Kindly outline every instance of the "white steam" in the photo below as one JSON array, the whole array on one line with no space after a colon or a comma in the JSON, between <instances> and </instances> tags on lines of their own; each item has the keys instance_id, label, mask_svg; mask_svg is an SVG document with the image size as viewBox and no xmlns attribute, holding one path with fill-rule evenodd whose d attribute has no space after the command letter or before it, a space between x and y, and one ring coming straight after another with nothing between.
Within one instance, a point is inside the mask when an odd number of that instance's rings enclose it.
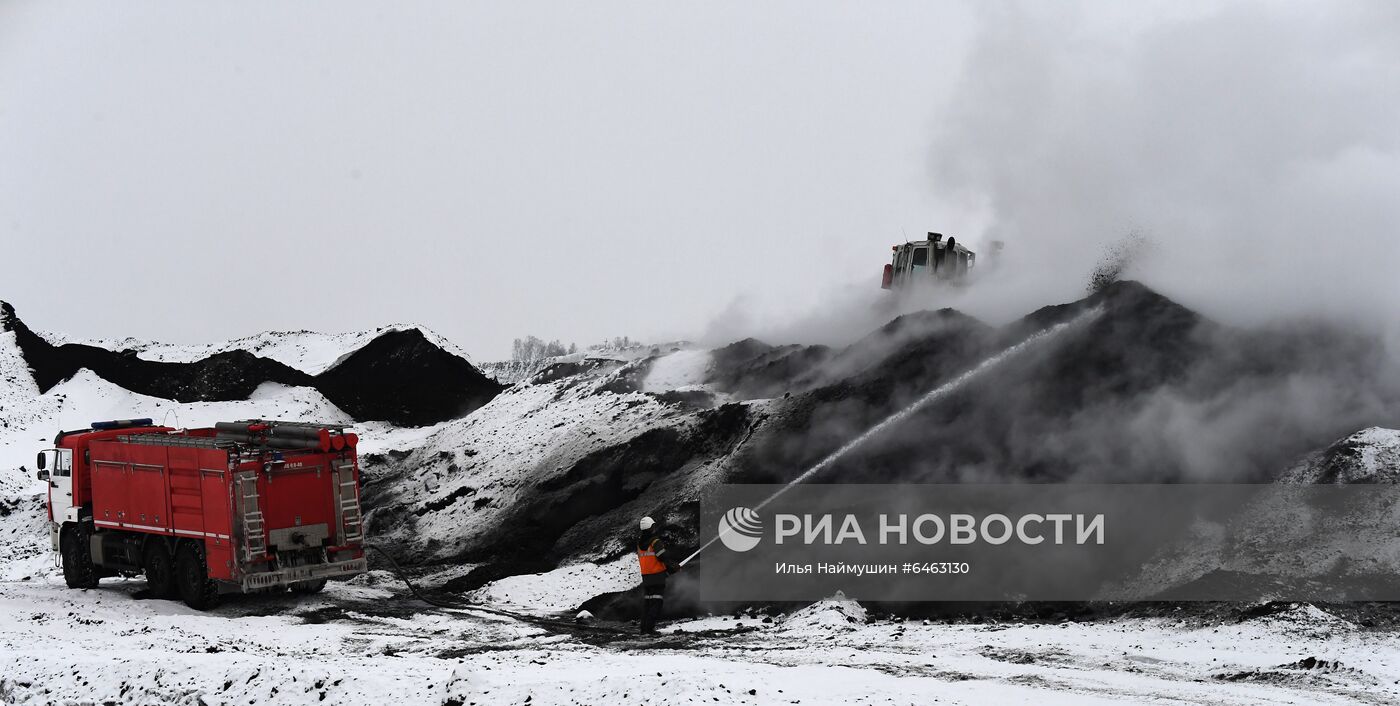
<instances>
[{"instance_id":1,"label":"white steam","mask_svg":"<svg viewBox=\"0 0 1400 706\"><path fill-rule=\"evenodd\" d=\"M893 305L894 313L951 306L998 324L1048 304L1080 298L1098 262L1134 233L1154 245L1122 273L1222 322L1245 325L1310 317L1390 328L1400 312L1400 130L1400 10L1391 3L1055 4L977 3L974 37L959 80L930 125L929 192L937 205L930 224L909 223L911 239L924 229L942 230L986 255L993 239L1007 244L997 270L984 267L976 287L937 293ZM888 320L892 309L876 288L876 274L889 255L887 243L869 249L869 277L843 285L813 283L772 315L762 302L737 302L711 326L712 338L754 336L773 342L845 343Z\"/></svg>"},{"instance_id":2,"label":"white steam","mask_svg":"<svg viewBox=\"0 0 1400 706\"><path fill-rule=\"evenodd\" d=\"M1072 297L1106 247L1133 231L1144 232L1159 247L1129 275L1206 314L1238 324L1301 315L1395 320L1400 310L1400 201L1400 77L1400 15L1393 4L1216 4L1169 18L1104 22L1100 13L1066 13L1064 4L981 4L981 28L962 81L939 128L930 159L936 187L985 206L984 238L1007 241L1006 274L985 297L1021 299L1021 310Z\"/></svg>"}]
</instances>

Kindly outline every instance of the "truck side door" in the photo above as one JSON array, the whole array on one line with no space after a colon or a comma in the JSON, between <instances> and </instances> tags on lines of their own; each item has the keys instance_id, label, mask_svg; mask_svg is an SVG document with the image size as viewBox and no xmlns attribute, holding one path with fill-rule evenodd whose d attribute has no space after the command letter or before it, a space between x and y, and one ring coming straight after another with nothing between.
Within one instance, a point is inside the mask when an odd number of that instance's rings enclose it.
<instances>
[{"instance_id":1,"label":"truck side door","mask_svg":"<svg viewBox=\"0 0 1400 706\"><path fill-rule=\"evenodd\" d=\"M55 454L54 467L50 470L49 491L50 506L53 517L53 521L60 524L65 521L68 509L73 506L72 472L72 449L57 449Z\"/></svg>"},{"instance_id":2,"label":"truck side door","mask_svg":"<svg viewBox=\"0 0 1400 706\"><path fill-rule=\"evenodd\" d=\"M170 447L168 451L169 462L167 479L169 484L170 515L169 524L177 536L205 537L204 516L204 497L203 482L199 464L201 449Z\"/></svg>"}]
</instances>

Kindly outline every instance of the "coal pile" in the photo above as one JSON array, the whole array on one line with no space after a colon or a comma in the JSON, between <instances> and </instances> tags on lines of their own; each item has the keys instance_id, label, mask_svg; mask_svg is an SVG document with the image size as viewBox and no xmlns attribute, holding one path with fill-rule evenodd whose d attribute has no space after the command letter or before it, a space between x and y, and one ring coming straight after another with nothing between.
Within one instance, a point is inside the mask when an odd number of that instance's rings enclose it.
<instances>
[{"instance_id":1,"label":"coal pile","mask_svg":"<svg viewBox=\"0 0 1400 706\"><path fill-rule=\"evenodd\" d=\"M832 385L856 388L871 397L885 397L893 394L902 399L919 395L897 393L891 384L896 379L921 381L939 378L951 368L994 353L993 329L971 317L951 309L903 314L847 347L836 351L826 346L772 345L751 338L714 350L705 383L741 399L757 399L812 392Z\"/></svg>"},{"instance_id":2,"label":"coal pile","mask_svg":"<svg viewBox=\"0 0 1400 706\"><path fill-rule=\"evenodd\" d=\"M304 386L312 385L312 377L278 362L241 351L221 353L190 363L169 363L143 360L131 351L114 351L82 344L53 345L28 328L8 303L0 302L0 325L15 332L17 342L41 391L46 391L86 367L110 382L137 393L184 402L213 401L246 399L263 381Z\"/></svg>"},{"instance_id":3,"label":"coal pile","mask_svg":"<svg viewBox=\"0 0 1400 706\"><path fill-rule=\"evenodd\" d=\"M712 352L705 382L720 397L754 401L708 409L664 398L652 417L630 419L607 431L611 441L581 456L560 455L536 466L492 470L534 479L506 496L477 481L437 494L419 492L428 448L407 461L386 460L365 495L378 526L402 528L404 557L483 565L446 588L466 590L503 576L543 571L572 560L604 561L624 554L635 518L645 513L671 525L672 546L695 545L698 535L697 493L713 482L789 482L824 457L932 391L1054 325L1080 320L1054 337L1038 339L885 430L810 479L817 483L1026 482L1253 482L1271 480L1296 459L1360 428L1400 420L1400 379L1383 374L1389 358L1368 332L1294 325L1262 331L1239 330L1211 320L1134 281L1113 281L1079 301L1044 308L998 328L951 309L899 316L846 348L770 344L750 338ZM641 360L618 369L590 362L561 364L544 370L509 395L528 399L531 385L551 385L550 401L529 412L567 424L582 400L612 400L597 407L616 420L620 408L648 404L637 390L649 363ZM442 447L444 478L475 473L468 458L480 440L465 435L462 448ZM620 594L591 602L589 609L602 616L633 598ZM550 445L586 444L595 432L543 438Z\"/></svg>"},{"instance_id":4,"label":"coal pile","mask_svg":"<svg viewBox=\"0 0 1400 706\"><path fill-rule=\"evenodd\" d=\"M427 425L462 416L489 402L504 386L487 377L465 360L444 350L431 342L417 329L385 332L317 377L314 384L329 400L358 420L382 420L405 426Z\"/></svg>"},{"instance_id":5,"label":"coal pile","mask_svg":"<svg viewBox=\"0 0 1400 706\"><path fill-rule=\"evenodd\" d=\"M974 318L951 309L942 310L918 312L898 317L843 350L820 369L810 372L805 379L807 388L842 390L871 401L888 401L876 407L891 407L890 412L903 406L977 361L998 351L992 328Z\"/></svg>"},{"instance_id":6,"label":"coal pile","mask_svg":"<svg viewBox=\"0 0 1400 706\"><path fill-rule=\"evenodd\" d=\"M0 302L0 330L14 331L18 345L41 391L47 391L85 367L108 381L136 393L183 402L245 400L264 382L315 388L357 420L384 420L403 425L424 425L458 417L486 403L503 388L461 358L438 347L417 330L386 332L317 377L278 362L241 350L222 352L188 363L146 361L132 351L113 351L98 347L72 343L55 346L28 328L8 303Z\"/></svg>"},{"instance_id":7,"label":"coal pile","mask_svg":"<svg viewBox=\"0 0 1400 706\"><path fill-rule=\"evenodd\" d=\"M817 482L1094 481L1098 482L1271 481L1293 459L1359 427L1383 423L1400 412L1400 385L1376 386L1384 378L1382 347L1363 332L1294 328L1261 333L1232 330L1207 319L1136 282L1112 282L1081 301L1045 308L996 331L952 311L942 315L952 326L941 327L928 315L885 333L895 343L883 357L860 354L852 359L880 358L872 366L792 398L741 453L734 480L741 482L785 482L851 438L999 350L1095 307L1102 312L1088 324L998 366L831 466ZM1319 404L1294 399L1302 380L1332 395ZM849 372L828 367L826 375ZM1365 397L1365 406L1348 402Z\"/></svg>"},{"instance_id":8,"label":"coal pile","mask_svg":"<svg viewBox=\"0 0 1400 706\"><path fill-rule=\"evenodd\" d=\"M831 352L826 346L803 346L797 345L773 346L751 337L715 350L711 353L712 363L704 382L720 390L745 399L755 399L779 396L792 391L806 375L829 359Z\"/></svg>"}]
</instances>

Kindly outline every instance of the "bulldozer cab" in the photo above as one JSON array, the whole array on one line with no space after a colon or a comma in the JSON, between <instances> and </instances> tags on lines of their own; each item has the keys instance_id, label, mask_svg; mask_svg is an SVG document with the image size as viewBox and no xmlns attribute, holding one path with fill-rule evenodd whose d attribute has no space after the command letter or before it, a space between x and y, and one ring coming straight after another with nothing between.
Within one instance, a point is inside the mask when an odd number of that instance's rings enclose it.
<instances>
[{"instance_id":1,"label":"bulldozer cab","mask_svg":"<svg viewBox=\"0 0 1400 706\"><path fill-rule=\"evenodd\" d=\"M945 240L941 234L929 232L927 240L908 242L893 246L892 262L885 265L882 280L882 289L897 289L920 282L955 281L962 279L975 266L976 258L974 253L951 237Z\"/></svg>"}]
</instances>

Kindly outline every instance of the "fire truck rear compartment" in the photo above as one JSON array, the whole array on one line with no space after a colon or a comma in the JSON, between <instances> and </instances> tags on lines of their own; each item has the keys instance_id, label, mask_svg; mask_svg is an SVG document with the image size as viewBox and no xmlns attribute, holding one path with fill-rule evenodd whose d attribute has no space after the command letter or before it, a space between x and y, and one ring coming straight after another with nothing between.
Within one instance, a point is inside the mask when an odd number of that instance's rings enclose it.
<instances>
[{"instance_id":1,"label":"fire truck rear compartment","mask_svg":"<svg viewBox=\"0 0 1400 706\"><path fill-rule=\"evenodd\" d=\"M334 426L249 420L210 428L179 431L157 427L104 429L95 425L89 432L65 432L55 441L75 452L73 498L90 530L75 534L84 538L98 576L148 572L153 550L168 558L196 552L217 592L254 592L288 587L315 591L324 579L363 573L365 568L354 435Z\"/></svg>"}]
</instances>

